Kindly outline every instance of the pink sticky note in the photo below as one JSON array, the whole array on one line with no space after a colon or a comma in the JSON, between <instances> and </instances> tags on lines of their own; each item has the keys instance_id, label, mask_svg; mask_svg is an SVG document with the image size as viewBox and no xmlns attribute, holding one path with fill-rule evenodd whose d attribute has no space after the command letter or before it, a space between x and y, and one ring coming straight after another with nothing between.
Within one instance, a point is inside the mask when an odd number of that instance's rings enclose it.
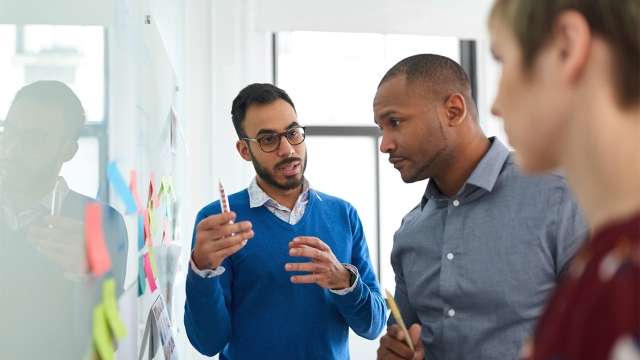
<instances>
[{"instance_id":1,"label":"pink sticky note","mask_svg":"<svg viewBox=\"0 0 640 360\"><path fill-rule=\"evenodd\" d=\"M144 255L144 264L146 277L152 292L156 290L157 286L155 280L148 253Z\"/></svg>"},{"instance_id":2,"label":"pink sticky note","mask_svg":"<svg viewBox=\"0 0 640 360\"><path fill-rule=\"evenodd\" d=\"M111 267L111 262L104 238L102 223L102 213L100 205L97 203L91 203L86 206L85 211L85 236L87 256L91 272L96 276L100 276L107 272Z\"/></svg>"}]
</instances>

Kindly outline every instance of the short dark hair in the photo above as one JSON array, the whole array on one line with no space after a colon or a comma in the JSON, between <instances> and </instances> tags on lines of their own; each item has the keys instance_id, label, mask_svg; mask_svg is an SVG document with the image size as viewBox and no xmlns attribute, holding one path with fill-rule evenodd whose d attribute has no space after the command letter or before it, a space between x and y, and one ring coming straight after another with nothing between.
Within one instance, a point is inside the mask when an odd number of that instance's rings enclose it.
<instances>
[{"instance_id":1,"label":"short dark hair","mask_svg":"<svg viewBox=\"0 0 640 360\"><path fill-rule=\"evenodd\" d=\"M490 14L490 23L498 19L502 21L513 32L522 52L524 70L530 72L537 57L552 36L554 21L564 12L572 10L581 14L585 19L593 33L602 37L611 48L613 65L611 70L614 75L614 85L619 104L624 107L637 105L640 100L640 32L637 27L640 20L640 1L634 0L619 0L613 1L591 0L497 0L494 4Z\"/></svg>"},{"instance_id":2,"label":"short dark hair","mask_svg":"<svg viewBox=\"0 0 640 360\"><path fill-rule=\"evenodd\" d=\"M289 95L283 90L269 83L255 83L250 85L249 85L240 91L233 101L231 113L234 127L239 138L245 137L247 136L242 126L247 112L250 107L255 104L264 105L272 103L279 99L286 101L289 104L295 109L295 107Z\"/></svg>"},{"instance_id":3,"label":"short dark hair","mask_svg":"<svg viewBox=\"0 0 640 360\"><path fill-rule=\"evenodd\" d=\"M461 93L464 97L471 115L477 122L478 118L477 107L472 97L470 79L464 69L456 62L444 56L433 54L418 54L406 58L400 61L387 71L380 82L378 88L387 81L397 76L405 75L407 83L413 85L418 84L424 89L436 96L436 99L447 96L453 93Z\"/></svg>"},{"instance_id":4,"label":"short dark hair","mask_svg":"<svg viewBox=\"0 0 640 360\"><path fill-rule=\"evenodd\" d=\"M21 88L16 94L9 110L10 116L14 107L21 103L30 101L34 102L33 106L56 108L63 111L64 118L63 119L68 127L68 135L73 140L77 140L85 123L86 118L85 111L79 99L69 86L59 81L49 80L41 80L29 84Z\"/></svg>"}]
</instances>

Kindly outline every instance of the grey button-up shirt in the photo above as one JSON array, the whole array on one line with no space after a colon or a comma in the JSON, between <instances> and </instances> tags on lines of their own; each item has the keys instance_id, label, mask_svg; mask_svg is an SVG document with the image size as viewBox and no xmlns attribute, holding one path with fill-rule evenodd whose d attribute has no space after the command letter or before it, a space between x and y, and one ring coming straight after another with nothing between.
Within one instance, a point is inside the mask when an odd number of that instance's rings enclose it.
<instances>
[{"instance_id":1,"label":"grey button-up shirt","mask_svg":"<svg viewBox=\"0 0 640 360\"><path fill-rule=\"evenodd\" d=\"M499 140L491 138L492 145L457 195L450 199L441 193L434 182L430 182L420 204L406 215L399 230L395 233L391 261L396 277L396 299L407 324L418 323L423 325L422 340L426 349L426 358L430 360L453 359L516 359L525 338L530 335L547 299L564 269L586 235L587 227L562 177L558 175L528 177L520 174L507 148Z\"/></svg>"}]
</instances>

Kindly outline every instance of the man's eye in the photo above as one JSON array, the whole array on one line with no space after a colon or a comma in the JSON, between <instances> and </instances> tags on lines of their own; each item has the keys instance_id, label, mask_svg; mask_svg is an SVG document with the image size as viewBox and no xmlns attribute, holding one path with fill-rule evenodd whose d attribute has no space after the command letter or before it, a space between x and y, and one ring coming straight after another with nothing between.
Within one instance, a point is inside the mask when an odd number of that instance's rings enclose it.
<instances>
[{"instance_id":1,"label":"man's eye","mask_svg":"<svg viewBox=\"0 0 640 360\"><path fill-rule=\"evenodd\" d=\"M392 126L390 127L395 127L399 126L400 122L400 120L394 118L390 118L392 119L389 119L389 124Z\"/></svg>"},{"instance_id":2,"label":"man's eye","mask_svg":"<svg viewBox=\"0 0 640 360\"><path fill-rule=\"evenodd\" d=\"M295 139L299 137L300 135L300 131L297 129L290 129L286 134L286 135L288 138L289 139Z\"/></svg>"},{"instance_id":3,"label":"man's eye","mask_svg":"<svg viewBox=\"0 0 640 360\"><path fill-rule=\"evenodd\" d=\"M265 135L263 136L262 136L258 139L259 143L263 144L264 145L271 145L275 143L277 139L277 136L275 135Z\"/></svg>"}]
</instances>

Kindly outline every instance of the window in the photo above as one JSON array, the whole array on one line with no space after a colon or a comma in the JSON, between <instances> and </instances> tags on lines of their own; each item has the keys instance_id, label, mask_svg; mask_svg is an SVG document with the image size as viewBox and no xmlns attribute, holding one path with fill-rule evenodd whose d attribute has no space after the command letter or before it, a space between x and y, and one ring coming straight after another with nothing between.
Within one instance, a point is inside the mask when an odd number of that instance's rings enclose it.
<instances>
[{"instance_id":1,"label":"window","mask_svg":"<svg viewBox=\"0 0 640 360\"><path fill-rule=\"evenodd\" d=\"M373 121L372 103L380 79L389 68L405 57L421 53L440 54L461 62L466 49L474 47L473 42L460 42L458 38L398 35L312 32L281 32L274 35L275 83L291 95L296 107L301 123L308 127L308 148L310 161L306 175L313 187L340 197L352 203L358 211L364 226L370 252L381 286L393 292L395 288L394 274L389 260L394 236L403 216L419 202L426 186L426 181L404 185L398 173L387 161L387 156L378 152L379 132Z\"/></svg>"},{"instance_id":2,"label":"window","mask_svg":"<svg viewBox=\"0 0 640 360\"><path fill-rule=\"evenodd\" d=\"M23 25L0 25L0 76L3 80L3 86L0 90L0 130L16 92L25 85L40 80L56 80L66 83L79 97L85 111L87 121L79 139L79 151L72 160L64 164L61 172L71 188L88 196L106 200L107 191L105 170L107 159L107 119L106 115L105 36L104 28L99 26ZM103 194L98 194L99 189L104 190Z\"/></svg>"}]
</instances>

